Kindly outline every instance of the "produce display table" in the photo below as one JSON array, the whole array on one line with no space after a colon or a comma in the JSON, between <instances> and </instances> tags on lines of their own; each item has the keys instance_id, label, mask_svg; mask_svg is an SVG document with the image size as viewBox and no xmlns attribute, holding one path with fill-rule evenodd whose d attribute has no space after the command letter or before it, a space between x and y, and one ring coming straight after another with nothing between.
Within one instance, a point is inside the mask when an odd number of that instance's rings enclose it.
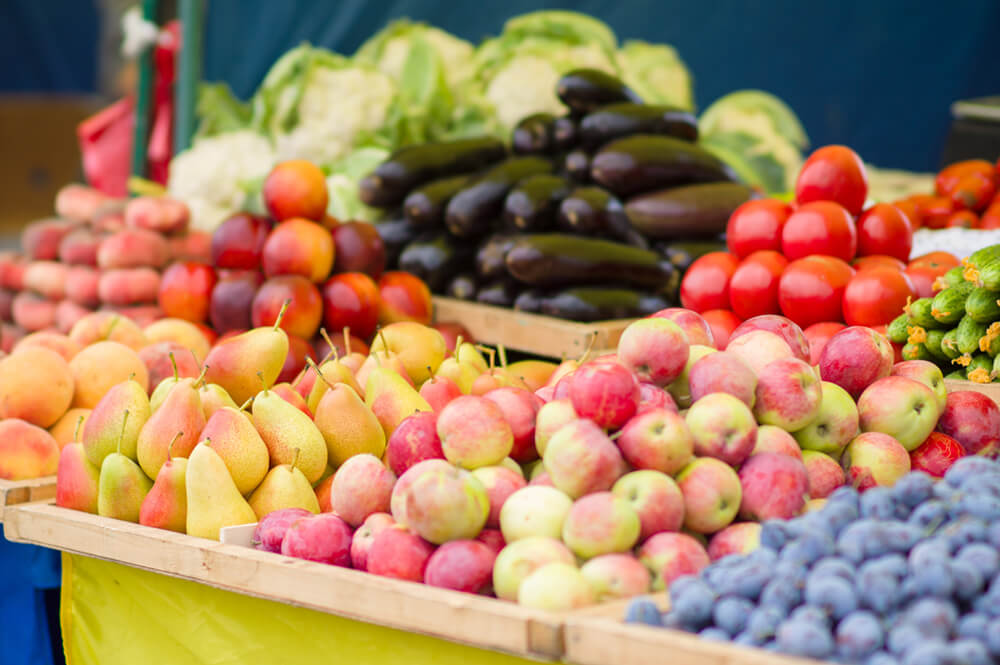
<instances>
[{"instance_id":1,"label":"produce display table","mask_svg":"<svg viewBox=\"0 0 1000 665\"><path fill-rule=\"evenodd\" d=\"M0 522L2 522L5 509L10 506L31 502L44 501L55 498L56 492L56 478L54 475L41 478L17 481L0 480Z\"/></svg>"}]
</instances>

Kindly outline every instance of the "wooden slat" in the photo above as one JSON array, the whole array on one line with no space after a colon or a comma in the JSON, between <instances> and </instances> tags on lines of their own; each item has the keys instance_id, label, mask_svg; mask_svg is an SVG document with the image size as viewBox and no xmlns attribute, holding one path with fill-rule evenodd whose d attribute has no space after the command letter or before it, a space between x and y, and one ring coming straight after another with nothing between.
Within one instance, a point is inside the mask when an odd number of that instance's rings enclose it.
<instances>
[{"instance_id":1,"label":"wooden slat","mask_svg":"<svg viewBox=\"0 0 1000 665\"><path fill-rule=\"evenodd\" d=\"M43 504L26 504L8 510L3 530L8 540L38 545L115 562L248 595L475 646L541 660L557 660L563 652L562 628L565 616L522 608L513 603L384 578L360 572L225 544Z\"/></svg>"},{"instance_id":2,"label":"wooden slat","mask_svg":"<svg viewBox=\"0 0 1000 665\"><path fill-rule=\"evenodd\" d=\"M593 353L614 350L623 331L633 319L588 323L574 322L492 306L435 296L434 300L435 320L439 322L453 322L462 324L472 335L477 342L494 345L501 344L510 349L552 358L569 357L579 357L592 344Z\"/></svg>"},{"instance_id":3,"label":"wooden slat","mask_svg":"<svg viewBox=\"0 0 1000 665\"><path fill-rule=\"evenodd\" d=\"M2 522L5 509L10 506L31 502L46 501L54 498L56 494L56 476L49 476L41 478L17 481L0 480L0 522Z\"/></svg>"},{"instance_id":4,"label":"wooden slat","mask_svg":"<svg viewBox=\"0 0 1000 665\"><path fill-rule=\"evenodd\" d=\"M995 403L1000 404L1000 383L994 383L984 384L963 380L945 379L945 384L948 391L951 392L963 390L969 390L979 392L991 398Z\"/></svg>"}]
</instances>

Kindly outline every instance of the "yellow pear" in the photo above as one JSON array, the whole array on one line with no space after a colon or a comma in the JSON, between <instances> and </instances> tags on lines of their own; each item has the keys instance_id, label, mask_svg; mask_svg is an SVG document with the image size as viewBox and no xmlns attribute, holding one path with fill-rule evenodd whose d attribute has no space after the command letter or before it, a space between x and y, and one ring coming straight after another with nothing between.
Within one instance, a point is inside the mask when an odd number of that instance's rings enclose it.
<instances>
[{"instance_id":1,"label":"yellow pear","mask_svg":"<svg viewBox=\"0 0 1000 665\"><path fill-rule=\"evenodd\" d=\"M454 356L457 361L469 364L481 373L487 371L491 366L476 346L472 343L460 341L456 346Z\"/></svg>"},{"instance_id":2,"label":"yellow pear","mask_svg":"<svg viewBox=\"0 0 1000 665\"><path fill-rule=\"evenodd\" d=\"M199 393L205 418L208 420L218 410L224 407L239 408L239 407L226 390L217 384L211 383L203 383L199 389Z\"/></svg>"},{"instance_id":3,"label":"yellow pear","mask_svg":"<svg viewBox=\"0 0 1000 665\"><path fill-rule=\"evenodd\" d=\"M371 352L387 351L397 354L412 382L418 385L432 376L444 359L447 352L446 344L443 336L438 330L412 321L400 321L391 323L380 330L371 345Z\"/></svg>"},{"instance_id":4,"label":"yellow pear","mask_svg":"<svg viewBox=\"0 0 1000 665\"><path fill-rule=\"evenodd\" d=\"M315 412L314 421L326 443L330 464L337 468L353 455L369 453L381 458L386 446L386 436L379 421L371 410L354 391L344 384L336 384L329 388L320 401Z\"/></svg>"},{"instance_id":5,"label":"yellow pear","mask_svg":"<svg viewBox=\"0 0 1000 665\"><path fill-rule=\"evenodd\" d=\"M470 394L474 381L483 373L470 363L460 362L453 357L449 357L442 362L435 375L439 377L447 378L456 384L463 394Z\"/></svg>"},{"instance_id":6,"label":"yellow pear","mask_svg":"<svg viewBox=\"0 0 1000 665\"><path fill-rule=\"evenodd\" d=\"M374 414L381 425L387 439L405 418L419 411L432 411L429 403L401 376L393 370L386 367L378 366L370 373L365 389L365 403Z\"/></svg>"},{"instance_id":7,"label":"yellow pear","mask_svg":"<svg viewBox=\"0 0 1000 665\"><path fill-rule=\"evenodd\" d=\"M279 325L290 301L285 302L273 326L255 328L217 344L211 350L205 360L206 373L205 380L220 385L239 404L255 396L260 387L261 376L266 387L273 385L280 373L288 355L289 345L287 334Z\"/></svg>"},{"instance_id":8,"label":"yellow pear","mask_svg":"<svg viewBox=\"0 0 1000 665\"><path fill-rule=\"evenodd\" d=\"M310 367L306 370L317 373L317 377L306 401L311 412L315 413L317 406L330 385L345 384L351 388L359 395L363 395L363 390L358 383L352 371L339 360L328 360L317 367L309 361Z\"/></svg>"},{"instance_id":9,"label":"yellow pear","mask_svg":"<svg viewBox=\"0 0 1000 665\"><path fill-rule=\"evenodd\" d=\"M252 406L253 423L267 447L271 466L292 463L298 453L297 468L302 472L310 483L317 481L326 468L328 457L326 444L322 435L311 418L271 390L263 390L254 398Z\"/></svg>"},{"instance_id":10,"label":"yellow pear","mask_svg":"<svg viewBox=\"0 0 1000 665\"><path fill-rule=\"evenodd\" d=\"M302 508L318 514L320 509L317 497L311 485L304 475L295 465L294 460L292 464L283 464L273 467L249 499L249 504L259 519L276 510L288 508Z\"/></svg>"},{"instance_id":11,"label":"yellow pear","mask_svg":"<svg viewBox=\"0 0 1000 665\"><path fill-rule=\"evenodd\" d=\"M222 407L209 418L202 431L201 439L211 439L213 449L225 464L239 492L245 496L250 494L262 481L269 469L269 455L267 447L245 411L232 407Z\"/></svg>"},{"instance_id":12,"label":"yellow pear","mask_svg":"<svg viewBox=\"0 0 1000 665\"><path fill-rule=\"evenodd\" d=\"M135 461L139 433L150 416L149 400L145 389L136 381L130 379L113 386L97 403L84 424L81 440L88 461L95 466L100 467L105 457L112 453L117 452ZM130 414L126 419L125 413Z\"/></svg>"},{"instance_id":13,"label":"yellow pear","mask_svg":"<svg viewBox=\"0 0 1000 665\"><path fill-rule=\"evenodd\" d=\"M257 521L256 514L238 490L222 458L212 449L210 440L206 439L197 445L188 459L185 482L187 504L186 527L188 535L218 540L221 527L252 523Z\"/></svg>"}]
</instances>

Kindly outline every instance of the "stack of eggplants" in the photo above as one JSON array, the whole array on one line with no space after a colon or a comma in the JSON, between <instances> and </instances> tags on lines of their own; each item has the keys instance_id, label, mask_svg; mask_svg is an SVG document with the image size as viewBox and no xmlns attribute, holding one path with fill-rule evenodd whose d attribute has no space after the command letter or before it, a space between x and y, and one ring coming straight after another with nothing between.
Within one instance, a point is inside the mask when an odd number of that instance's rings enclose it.
<instances>
[{"instance_id":1,"label":"stack of eggplants","mask_svg":"<svg viewBox=\"0 0 1000 665\"><path fill-rule=\"evenodd\" d=\"M668 306L675 300L683 272L699 255L725 247L722 238L731 211L755 195L725 164L697 145L697 124L693 114L673 107L646 105L618 79L597 70L583 69L567 73L558 83L557 94L568 109L567 115L536 114L523 119L514 129L510 149L497 139L484 137L400 148L360 182L361 200L386 212L385 220L377 224L392 265L423 278L434 293L578 321L592 321L643 316Z\"/></svg>"}]
</instances>

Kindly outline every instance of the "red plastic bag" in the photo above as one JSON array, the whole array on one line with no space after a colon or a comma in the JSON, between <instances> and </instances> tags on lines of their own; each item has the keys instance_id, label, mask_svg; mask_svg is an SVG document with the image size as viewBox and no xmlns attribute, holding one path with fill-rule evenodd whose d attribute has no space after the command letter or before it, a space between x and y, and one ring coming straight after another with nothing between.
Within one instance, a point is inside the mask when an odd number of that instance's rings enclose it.
<instances>
[{"instance_id":1,"label":"red plastic bag","mask_svg":"<svg viewBox=\"0 0 1000 665\"><path fill-rule=\"evenodd\" d=\"M129 96L118 101L80 123L76 129L81 152L84 175L90 185L109 196L122 197L127 195L127 182L131 172L132 147L135 124L135 105L133 96ZM180 46L180 22L172 21L163 28L171 38L156 46L154 53L154 85L152 98L153 108L147 155L147 176L150 180L166 185L169 165L172 154L173 109L173 87L175 79L175 58Z\"/></svg>"}]
</instances>

